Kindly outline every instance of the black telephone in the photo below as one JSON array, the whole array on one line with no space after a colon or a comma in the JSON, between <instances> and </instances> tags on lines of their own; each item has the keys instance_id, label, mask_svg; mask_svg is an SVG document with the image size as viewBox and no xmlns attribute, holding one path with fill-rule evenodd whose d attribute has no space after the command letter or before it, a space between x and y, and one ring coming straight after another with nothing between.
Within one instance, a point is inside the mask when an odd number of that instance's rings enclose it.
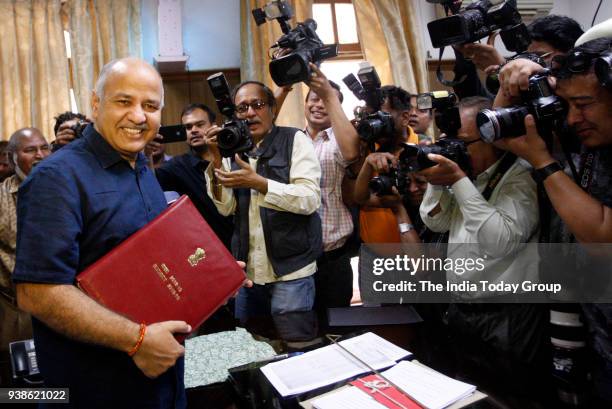
<instances>
[{"instance_id":1,"label":"black telephone","mask_svg":"<svg viewBox=\"0 0 612 409\"><path fill-rule=\"evenodd\" d=\"M42 384L42 378L39 371L36 355L35 347L33 339L13 342L9 344L9 349L11 360L13 381L17 382L22 382L28 384Z\"/></svg>"}]
</instances>

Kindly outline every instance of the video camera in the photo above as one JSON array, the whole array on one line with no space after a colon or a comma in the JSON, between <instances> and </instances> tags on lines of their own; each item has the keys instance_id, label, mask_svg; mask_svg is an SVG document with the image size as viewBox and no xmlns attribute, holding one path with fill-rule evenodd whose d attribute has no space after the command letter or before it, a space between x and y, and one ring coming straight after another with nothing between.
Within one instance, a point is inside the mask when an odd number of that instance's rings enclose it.
<instances>
[{"instance_id":1,"label":"video camera","mask_svg":"<svg viewBox=\"0 0 612 409\"><path fill-rule=\"evenodd\" d=\"M224 157L232 157L237 153L249 152L254 146L248 125L246 120L237 119L234 117L235 109L231 96L228 83L223 73L219 72L212 75L207 78L208 83L216 102L218 109L227 119L222 125L222 129L217 136L217 142L220 153Z\"/></svg>"},{"instance_id":2,"label":"video camera","mask_svg":"<svg viewBox=\"0 0 612 409\"><path fill-rule=\"evenodd\" d=\"M553 130L561 126L567 114L567 105L562 99L555 95L548 82L549 72L532 75L529 79L529 86L527 91L520 93L523 104L494 110L486 109L479 112L476 119L479 132L482 139L488 143L492 143L502 138L516 137L526 134L524 119L527 114L532 114L535 120L538 132L544 138L551 138Z\"/></svg>"},{"instance_id":3,"label":"video camera","mask_svg":"<svg viewBox=\"0 0 612 409\"><path fill-rule=\"evenodd\" d=\"M342 80L358 99L365 101L366 105L364 109L358 109L355 114L357 119L356 128L360 138L372 146L379 138L392 135L395 131L394 122L391 114L380 110L383 103L383 98L381 88L381 82L375 68L367 62L362 62L358 74L358 79L351 73Z\"/></svg>"},{"instance_id":4,"label":"video camera","mask_svg":"<svg viewBox=\"0 0 612 409\"><path fill-rule=\"evenodd\" d=\"M291 7L286 1L278 0L267 3L263 8L251 10L257 26L269 20L277 20L282 28L283 34L271 48L286 48L294 50L289 54L272 60L269 65L269 71L274 82L279 86L284 86L308 80L311 74L309 63L313 63L318 66L323 60L337 56L338 44L324 45L316 33L317 23L312 19L308 19L304 22L298 23L296 27L292 29L288 22L293 16L293 11Z\"/></svg>"},{"instance_id":5,"label":"video camera","mask_svg":"<svg viewBox=\"0 0 612 409\"><path fill-rule=\"evenodd\" d=\"M474 42L486 37L495 31L500 30L500 36L507 50L520 53L526 50L531 41L529 33L515 5L507 0L479 0L469 5L460 11L452 10L456 14L430 22L428 28L432 44L436 48ZM427 0L428 2L443 4L447 10L452 4L452 0Z\"/></svg>"}]
</instances>

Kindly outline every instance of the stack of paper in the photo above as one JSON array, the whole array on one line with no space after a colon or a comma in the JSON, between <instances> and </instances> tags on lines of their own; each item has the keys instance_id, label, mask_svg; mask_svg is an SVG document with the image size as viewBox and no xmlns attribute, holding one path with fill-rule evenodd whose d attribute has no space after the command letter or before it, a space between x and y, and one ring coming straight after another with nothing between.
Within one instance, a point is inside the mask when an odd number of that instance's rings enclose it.
<instances>
[{"instance_id":1,"label":"stack of paper","mask_svg":"<svg viewBox=\"0 0 612 409\"><path fill-rule=\"evenodd\" d=\"M263 373L282 396L295 395L350 378L359 374L369 372L369 368L361 363L348 353L336 345L331 345L301 355L277 362L271 363L261 368ZM343 347L373 368L377 370L395 365L397 360L413 355L409 352L372 333L367 333L362 335L340 342Z\"/></svg>"},{"instance_id":2,"label":"stack of paper","mask_svg":"<svg viewBox=\"0 0 612 409\"><path fill-rule=\"evenodd\" d=\"M453 379L422 365L412 362L402 361L390 369L381 373L389 380L402 389L428 409L442 409L467 396L475 392L476 388L475 386Z\"/></svg>"}]
</instances>

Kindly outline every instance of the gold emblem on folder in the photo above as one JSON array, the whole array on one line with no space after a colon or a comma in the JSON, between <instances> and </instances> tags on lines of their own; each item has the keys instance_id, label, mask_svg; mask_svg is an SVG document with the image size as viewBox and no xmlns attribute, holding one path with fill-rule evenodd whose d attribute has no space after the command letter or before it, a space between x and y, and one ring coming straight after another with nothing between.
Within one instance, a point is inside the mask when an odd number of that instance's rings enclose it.
<instances>
[{"instance_id":1,"label":"gold emblem on folder","mask_svg":"<svg viewBox=\"0 0 612 409\"><path fill-rule=\"evenodd\" d=\"M197 248L194 254L193 254L188 257L188 261L191 266L194 267L202 260L206 258L206 254L205 250L201 248Z\"/></svg>"}]
</instances>

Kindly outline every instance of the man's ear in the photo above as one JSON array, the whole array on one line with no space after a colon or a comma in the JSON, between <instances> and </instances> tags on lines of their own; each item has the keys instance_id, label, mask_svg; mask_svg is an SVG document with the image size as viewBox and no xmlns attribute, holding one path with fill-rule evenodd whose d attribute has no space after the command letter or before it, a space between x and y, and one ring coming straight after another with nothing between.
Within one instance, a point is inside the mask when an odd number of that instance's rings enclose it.
<instances>
[{"instance_id":1,"label":"man's ear","mask_svg":"<svg viewBox=\"0 0 612 409\"><path fill-rule=\"evenodd\" d=\"M92 90L91 99L92 117L94 121L97 119L99 106L100 102L101 102L99 97L94 90L93 92Z\"/></svg>"},{"instance_id":2,"label":"man's ear","mask_svg":"<svg viewBox=\"0 0 612 409\"><path fill-rule=\"evenodd\" d=\"M401 126L405 128L406 128L409 126L410 112L409 110L404 110L406 111L402 111L400 117Z\"/></svg>"}]
</instances>

